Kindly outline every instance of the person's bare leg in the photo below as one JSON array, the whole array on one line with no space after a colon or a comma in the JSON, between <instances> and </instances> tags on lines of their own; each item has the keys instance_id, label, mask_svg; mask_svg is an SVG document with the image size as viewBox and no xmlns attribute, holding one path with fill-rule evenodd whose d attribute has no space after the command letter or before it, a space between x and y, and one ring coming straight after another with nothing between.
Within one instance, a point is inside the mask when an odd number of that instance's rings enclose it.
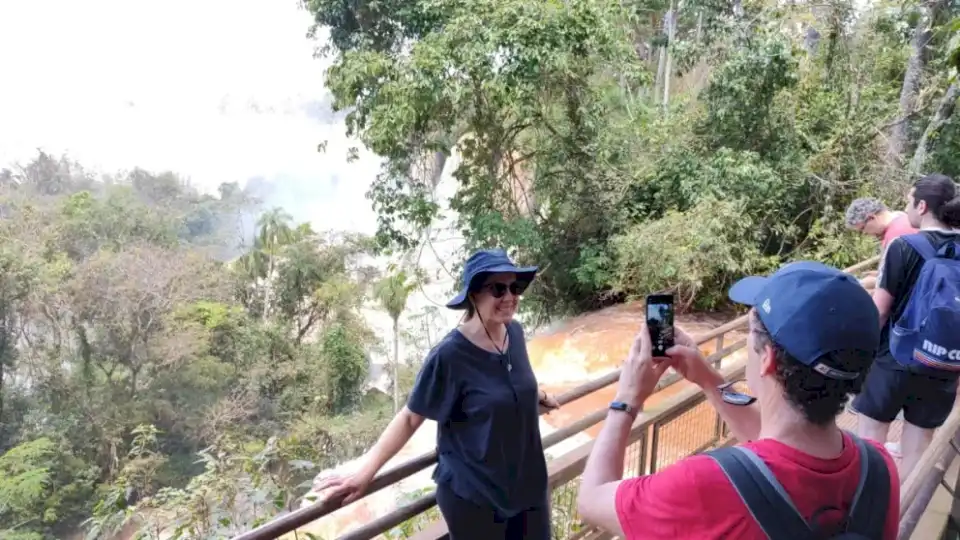
<instances>
[{"instance_id":1,"label":"person's bare leg","mask_svg":"<svg viewBox=\"0 0 960 540\"><path fill-rule=\"evenodd\" d=\"M933 429L921 428L904 421L900 442L902 456L899 471L900 480L902 484L915 467L923 453L929 446L932 440L935 430Z\"/></svg>"},{"instance_id":2,"label":"person's bare leg","mask_svg":"<svg viewBox=\"0 0 960 540\"><path fill-rule=\"evenodd\" d=\"M889 423L880 422L861 413L857 414L858 421L857 432L860 437L866 439L870 439L875 441L882 445L887 442L887 438L890 425Z\"/></svg>"}]
</instances>

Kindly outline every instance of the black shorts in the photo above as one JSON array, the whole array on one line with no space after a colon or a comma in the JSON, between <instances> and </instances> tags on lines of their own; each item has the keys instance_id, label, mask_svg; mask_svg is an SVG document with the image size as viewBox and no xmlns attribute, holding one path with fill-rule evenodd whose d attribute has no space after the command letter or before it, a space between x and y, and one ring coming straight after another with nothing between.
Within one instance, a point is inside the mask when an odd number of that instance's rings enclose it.
<instances>
[{"instance_id":1,"label":"black shorts","mask_svg":"<svg viewBox=\"0 0 960 540\"><path fill-rule=\"evenodd\" d=\"M860 394L855 397L852 407L855 411L879 422L890 423L903 411L905 421L920 428L931 429L941 427L952 409L956 396L958 381L956 376L946 374L942 377L899 370L881 360L873 363L865 380Z\"/></svg>"}]
</instances>

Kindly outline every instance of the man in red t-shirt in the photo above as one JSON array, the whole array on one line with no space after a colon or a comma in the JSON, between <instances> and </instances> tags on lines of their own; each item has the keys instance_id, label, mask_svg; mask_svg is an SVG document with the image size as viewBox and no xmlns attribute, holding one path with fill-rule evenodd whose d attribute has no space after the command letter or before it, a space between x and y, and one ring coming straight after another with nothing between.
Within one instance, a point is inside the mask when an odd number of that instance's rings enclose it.
<instances>
[{"instance_id":1,"label":"man in red t-shirt","mask_svg":"<svg viewBox=\"0 0 960 540\"><path fill-rule=\"evenodd\" d=\"M730 290L731 300L751 306L747 348L746 380L756 398L732 391L719 373L707 363L689 336L677 330L675 346L667 351L668 359L652 359L650 338L642 328L621 371L617 395L584 469L577 504L582 519L628 540L652 538L759 540L769 538L713 455L703 454L688 457L652 475L622 480L624 456L631 425L667 367L673 367L689 381L698 385L741 443L737 453L754 455L770 472L808 526L835 533L850 512L861 477L861 460L867 458L858 445L873 456L870 477L881 486L889 485L889 497L881 497L882 508L857 508L883 520L865 520L877 529L868 538L895 540L898 531L899 481L892 458L880 445L855 439L835 424L850 393L858 393L879 341L879 315L869 294L849 275L819 263L801 262L787 265L768 278L748 277Z\"/></svg>"}]
</instances>

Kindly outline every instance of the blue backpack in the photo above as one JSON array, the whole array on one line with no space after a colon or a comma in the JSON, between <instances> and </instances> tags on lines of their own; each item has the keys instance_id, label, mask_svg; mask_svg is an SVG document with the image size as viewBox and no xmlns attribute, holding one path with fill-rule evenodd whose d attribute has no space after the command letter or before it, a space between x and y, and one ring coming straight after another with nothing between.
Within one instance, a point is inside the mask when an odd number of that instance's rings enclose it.
<instances>
[{"instance_id":1,"label":"blue backpack","mask_svg":"<svg viewBox=\"0 0 960 540\"><path fill-rule=\"evenodd\" d=\"M808 540L826 538L837 540L882 540L890 502L890 478L888 466L879 450L854 435L849 434L858 447L860 459L860 479L848 514L839 526L836 534L822 533L815 524L808 523L800 514L782 486L764 462L753 452L747 448L737 446L720 448L706 453L719 464L753 517L770 540ZM814 514L814 522L817 515L833 508L825 507Z\"/></svg>"},{"instance_id":2,"label":"blue backpack","mask_svg":"<svg viewBox=\"0 0 960 540\"><path fill-rule=\"evenodd\" d=\"M892 324L890 335L890 351L899 364L916 371L924 371L924 368L960 372L960 289L960 246L954 241L947 242L937 250L922 232L901 237L921 256L924 262L908 303L899 319Z\"/></svg>"}]
</instances>

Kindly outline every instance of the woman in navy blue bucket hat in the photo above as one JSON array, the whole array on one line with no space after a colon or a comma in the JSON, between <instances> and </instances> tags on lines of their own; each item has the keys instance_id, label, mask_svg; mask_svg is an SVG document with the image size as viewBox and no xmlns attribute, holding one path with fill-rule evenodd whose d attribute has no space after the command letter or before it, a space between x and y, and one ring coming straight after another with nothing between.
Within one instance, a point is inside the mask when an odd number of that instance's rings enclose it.
<instances>
[{"instance_id":1,"label":"woman in navy blue bucket hat","mask_svg":"<svg viewBox=\"0 0 960 540\"><path fill-rule=\"evenodd\" d=\"M437 501L452 540L549 540L550 520L546 464L539 431L539 405L556 409L557 401L540 390L530 364L521 325L514 320L519 298L536 276L538 267L517 267L503 250L480 250L466 261L460 292L447 304L448 308L466 311L462 323L443 338L426 358L407 403L367 455L360 470L352 476L327 478L316 485L315 490L332 489L328 497L345 496L344 505L360 497L380 468L402 448L426 418L438 422L438 464L434 472Z\"/></svg>"}]
</instances>

